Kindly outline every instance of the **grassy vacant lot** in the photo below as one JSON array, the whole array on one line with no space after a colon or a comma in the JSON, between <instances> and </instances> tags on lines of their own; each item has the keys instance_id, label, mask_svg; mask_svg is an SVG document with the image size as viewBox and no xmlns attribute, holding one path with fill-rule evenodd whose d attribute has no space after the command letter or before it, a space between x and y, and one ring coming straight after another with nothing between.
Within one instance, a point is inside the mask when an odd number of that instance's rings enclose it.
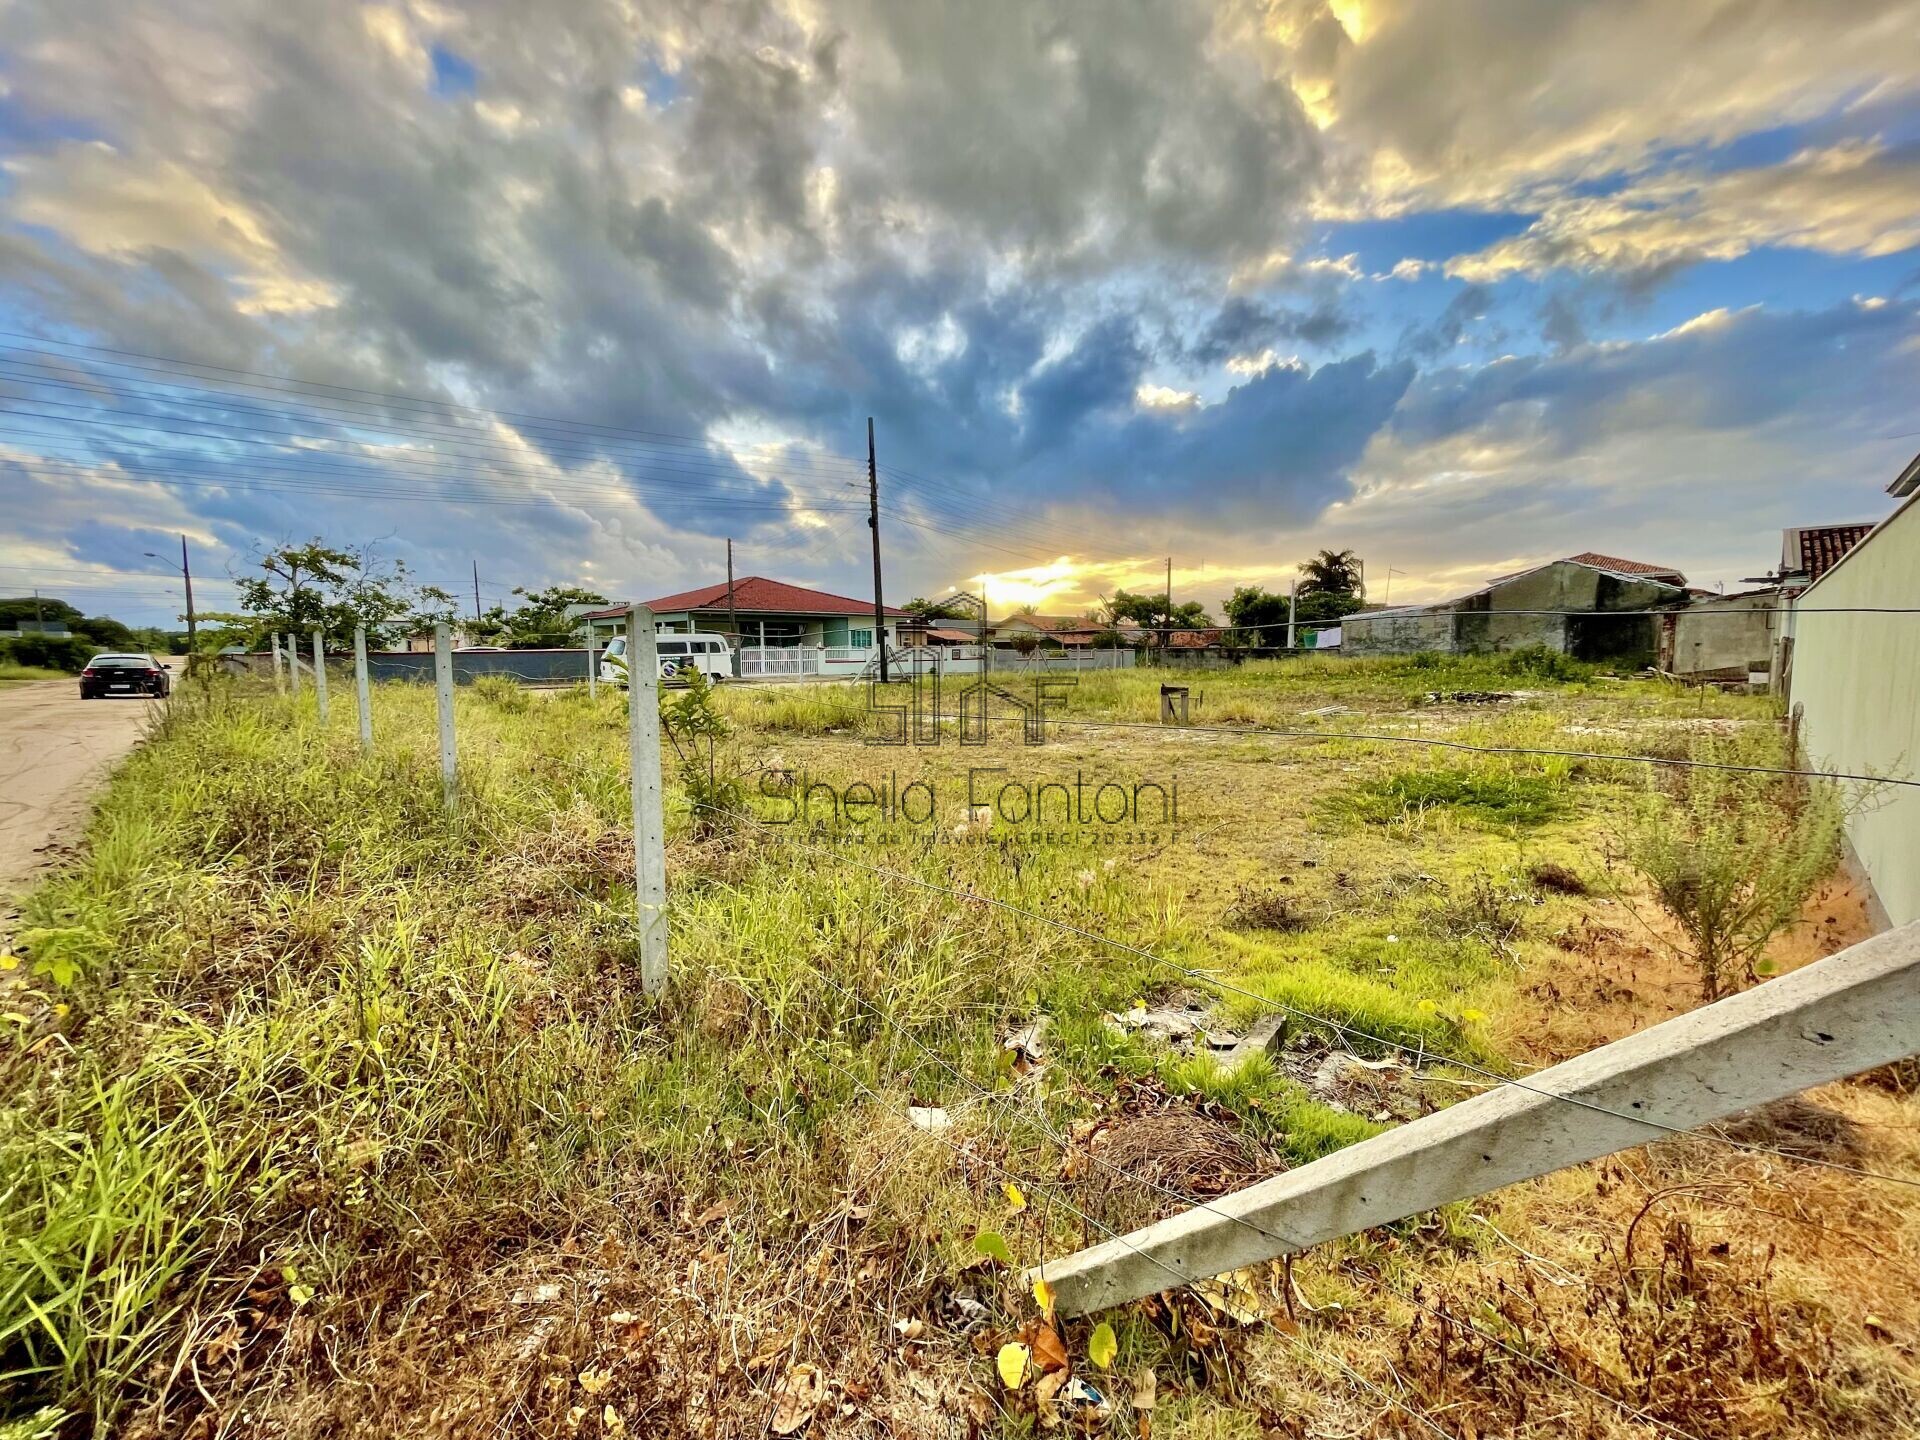
<instances>
[{"instance_id":1,"label":"grassy vacant lot","mask_svg":"<svg viewBox=\"0 0 1920 1440\"><path fill-rule=\"evenodd\" d=\"M1920 1408L1920 1192L1689 1137L1326 1246L1293 1265L1117 1311L1109 1367L1089 1357L1090 1321L1062 1326L1081 1391L996 1377L995 1357L1037 1314L994 1250L1026 1264L1326 1153L1487 1083L1436 1055L1517 1074L1691 1006L1698 993L1671 926L1613 852L1637 808L1665 802L1635 764L1428 749L1391 738L1680 756L1709 741L1777 745L1768 702L1677 691L1525 656L1513 661L1275 662L1190 677L1196 731L1146 729L1162 674L1085 676L1040 747L999 722L986 745L879 746L859 687L727 688L717 700L732 729L668 786L673 984L656 1002L635 981L624 701L489 685L460 693L460 803L443 811L427 689L381 687L375 755L361 757L348 703L323 733L311 710L254 690L184 699L106 794L83 861L32 896L0 977L0 1417L1 1435L747 1435L1021 1435L1065 1425L1118 1435L1907 1435ZM1742 1136L1813 1157L1920 1178L1919 1104L1897 1075L1839 1085L1740 1125ZM1858 936L1859 901L1836 881L1770 953L1785 968ZM1294 1025L1280 1050L1228 1073L1210 1051L1260 1018L1264 997L1346 1026ZM1137 807L1116 824L1052 824L1074 786L1117 785ZM862 799L927 789L933 818L890 823ZM1151 953L1115 949L988 902L1040 912Z\"/></svg>"}]
</instances>

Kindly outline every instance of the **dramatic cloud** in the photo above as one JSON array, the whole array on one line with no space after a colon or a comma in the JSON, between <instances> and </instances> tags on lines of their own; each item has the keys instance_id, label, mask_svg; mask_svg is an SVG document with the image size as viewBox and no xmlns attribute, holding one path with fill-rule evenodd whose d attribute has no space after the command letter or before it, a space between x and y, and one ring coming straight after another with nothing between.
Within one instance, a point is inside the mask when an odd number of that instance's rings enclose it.
<instances>
[{"instance_id":1,"label":"dramatic cloud","mask_svg":"<svg viewBox=\"0 0 1920 1440\"><path fill-rule=\"evenodd\" d=\"M1469 281L1493 281L1512 274L1563 268L1641 276L1704 260L1731 260L1765 245L1869 256L1891 255L1920 243L1920 145L1891 151L1868 141L1797 154L1784 164L1715 174L1687 172L1648 177L1602 198L1570 195L1555 199L1523 234L1448 262L1445 273Z\"/></svg>"},{"instance_id":2,"label":"dramatic cloud","mask_svg":"<svg viewBox=\"0 0 1920 1440\"><path fill-rule=\"evenodd\" d=\"M1860 4L1315 0L892 4L871 0L594 0L350 3L321 0L16 0L0 18L0 471L8 503L0 587L77 577L154 605L153 535L187 531L216 576L264 536L379 540L431 580L588 581L628 594L711 580L727 535L750 569L851 591L863 585L865 420L879 430L890 576L910 595L995 569L1066 603L1103 585L1147 583L1169 547L1188 591L1283 576L1300 551L1349 540L1405 554L1431 580L1521 552L1631 545L1682 470L1724 523L1686 529L1657 558L1736 571L1758 560L1792 471L1829 477L1864 506L1909 401L1919 325L1912 307L1920 0ZM1765 271L1780 255L1826 270Z\"/></svg>"},{"instance_id":3,"label":"dramatic cloud","mask_svg":"<svg viewBox=\"0 0 1920 1440\"><path fill-rule=\"evenodd\" d=\"M1920 87L1920 4L1915 0L1857 0L1842 7L1809 6L1797 0L1616 0L1585 4L1533 4L1526 0L1459 0L1441 5L1415 0L1284 1L1274 7L1273 30L1295 39L1296 82L1328 126L1328 137L1356 156L1373 205L1455 204L1502 205L1530 187L1639 169L1673 147L1722 145L1753 131L1818 120L1841 106L1891 101ZM1363 197L1335 195L1329 203L1347 210Z\"/></svg>"}]
</instances>

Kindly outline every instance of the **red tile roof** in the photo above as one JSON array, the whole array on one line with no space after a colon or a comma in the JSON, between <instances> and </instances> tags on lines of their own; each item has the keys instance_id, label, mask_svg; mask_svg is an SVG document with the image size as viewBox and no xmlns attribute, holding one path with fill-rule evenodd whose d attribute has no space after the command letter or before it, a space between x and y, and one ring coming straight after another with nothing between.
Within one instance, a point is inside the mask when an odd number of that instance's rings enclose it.
<instances>
[{"instance_id":1,"label":"red tile roof","mask_svg":"<svg viewBox=\"0 0 1920 1440\"><path fill-rule=\"evenodd\" d=\"M746 613L871 616L874 609L871 600L853 599L761 577L741 577L733 586L732 608ZM723 611L729 608L728 585L724 582L643 602L656 612ZM625 605L591 612L591 618L617 618L626 612ZM884 613L903 618L910 612L889 605Z\"/></svg>"},{"instance_id":2,"label":"red tile roof","mask_svg":"<svg viewBox=\"0 0 1920 1440\"><path fill-rule=\"evenodd\" d=\"M1846 523L1803 528L1798 529L1798 567L1807 573L1809 583L1819 578L1836 564L1873 529L1872 523Z\"/></svg>"},{"instance_id":3,"label":"red tile roof","mask_svg":"<svg viewBox=\"0 0 1920 1440\"><path fill-rule=\"evenodd\" d=\"M1680 583L1684 583L1684 574L1673 567L1666 567L1607 555L1596 552L1583 552L1565 558L1571 562L1608 570L1621 574L1646 576L1655 579L1671 578Z\"/></svg>"}]
</instances>

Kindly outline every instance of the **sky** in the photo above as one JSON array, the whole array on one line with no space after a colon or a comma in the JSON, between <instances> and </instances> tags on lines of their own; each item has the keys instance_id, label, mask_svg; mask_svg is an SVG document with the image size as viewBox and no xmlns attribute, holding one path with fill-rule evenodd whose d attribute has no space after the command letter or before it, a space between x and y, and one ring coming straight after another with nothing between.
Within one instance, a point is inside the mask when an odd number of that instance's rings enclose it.
<instances>
[{"instance_id":1,"label":"sky","mask_svg":"<svg viewBox=\"0 0 1920 1440\"><path fill-rule=\"evenodd\" d=\"M1220 0L927 1L402 0L11 0L0 8L0 595L39 590L136 623L168 623L181 609L173 556L186 535L202 607L221 608L261 547L311 538L367 547L468 598L563 583L637 600L723 579L728 537L738 571L869 596L866 420L875 422L888 601L987 584L994 604L1073 614L1119 586L1201 600L1214 615L1235 585L1278 588L1320 547L1359 552L1373 600L1441 598L1525 565L1590 550L1668 565L1729 590L1777 565L1782 527L1885 515L1886 487L1920 442L1920 0Z\"/></svg>"}]
</instances>

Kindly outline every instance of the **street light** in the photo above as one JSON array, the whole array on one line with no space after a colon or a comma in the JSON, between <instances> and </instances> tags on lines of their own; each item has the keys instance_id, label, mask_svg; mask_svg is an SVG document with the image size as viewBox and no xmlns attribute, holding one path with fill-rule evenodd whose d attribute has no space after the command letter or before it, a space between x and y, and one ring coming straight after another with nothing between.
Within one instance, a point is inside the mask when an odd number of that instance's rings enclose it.
<instances>
[{"instance_id":1,"label":"street light","mask_svg":"<svg viewBox=\"0 0 1920 1440\"><path fill-rule=\"evenodd\" d=\"M186 537L181 534L181 562L179 568L184 584L188 633L188 673L191 674L193 660L197 647L197 626ZM144 552L150 558L165 559L155 552ZM172 561L164 561L170 565Z\"/></svg>"}]
</instances>

